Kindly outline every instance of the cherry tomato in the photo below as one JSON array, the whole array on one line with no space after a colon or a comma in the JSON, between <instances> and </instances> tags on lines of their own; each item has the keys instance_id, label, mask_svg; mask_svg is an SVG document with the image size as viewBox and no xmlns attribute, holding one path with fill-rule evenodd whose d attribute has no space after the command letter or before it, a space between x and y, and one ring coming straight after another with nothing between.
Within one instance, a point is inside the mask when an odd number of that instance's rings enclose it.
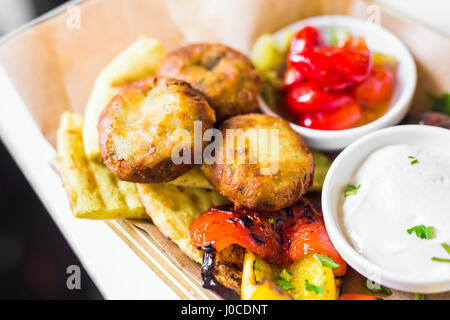
<instances>
[{"instance_id":1,"label":"cherry tomato","mask_svg":"<svg viewBox=\"0 0 450 320\"><path fill-rule=\"evenodd\" d=\"M337 130L348 129L358 121L361 117L361 108L359 104L353 99L351 101L341 106L330 111L326 111L313 113L305 114L300 117L299 124L304 127L321 130Z\"/></svg>"},{"instance_id":2,"label":"cherry tomato","mask_svg":"<svg viewBox=\"0 0 450 320\"><path fill-rule=\"evenodd\" d=\"M294 68L290 68L285 72L284 77L284 85L283 89L286 90L299 83L303 81L304 79L302 74L301 73L301 72Z\"/></svg>"},{"instance_id":3,"label":"cherry tomato","mask_svg":"<svg viewBox=\"0 0 450 320\"><path fill-rule=\"evenodd\" d=\"M294 114L311 113L333 109L343 105L351 101L352 99L350 95L342 93L334 94L335 93L330 93L322 89L315 83L307 82L303 82L292 87L288 92L286 96L286 104L289 110Z\"/></svg>"},{"instance_id":4,"label":"cherry tomato","mask_svg":"<svg viewBox=\"0 0 450 320\"><path fill-rule=\"evenodd\" d=\"M356 86L354 90L355 97L359 103L365 106L374 106L387 99L391 93L393 82L394 75L391 69L385 66L379 65L381 66L374 66L368 78L363 81Z\"/></svg>"}]
</instances>

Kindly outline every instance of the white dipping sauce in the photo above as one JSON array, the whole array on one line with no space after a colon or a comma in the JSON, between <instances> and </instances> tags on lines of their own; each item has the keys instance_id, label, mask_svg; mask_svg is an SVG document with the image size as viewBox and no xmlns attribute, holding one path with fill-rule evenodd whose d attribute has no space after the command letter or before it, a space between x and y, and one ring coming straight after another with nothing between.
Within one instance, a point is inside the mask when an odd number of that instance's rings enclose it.
<instances>
[{"instance_id":1,"label":"white dipping sauce","mask_svg":"<svg viewBox=\"0 0 450 320\"><path fill-rule=\"evenodd\" d=\"M450 243L450 150L440 150L409 145L391 145L377 150L367 157L348 183L356 186L361 185L356 195L346 196L342 195L340 218L348 239L356 250L384 270L409 279L431 281L450 277L450 263L432 261L431 257L450 258L441 243ZM421 224L435 227L435 237L431 239L421 239L414 233L408 234L407 229ZM412 164L409 156L417 157L418 163Z\"/></svg>"}]
</instances>

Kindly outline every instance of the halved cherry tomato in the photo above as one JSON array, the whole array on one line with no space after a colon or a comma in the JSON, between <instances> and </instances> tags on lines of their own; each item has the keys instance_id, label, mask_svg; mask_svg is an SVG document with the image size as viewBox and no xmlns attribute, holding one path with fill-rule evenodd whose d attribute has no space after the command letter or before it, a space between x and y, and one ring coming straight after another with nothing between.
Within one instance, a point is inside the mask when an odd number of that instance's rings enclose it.
<instances>
[{"instance_id":1,"label":"halved cherry tomato","mask_svg":"<svg viewBox=\"0 0 450 320\"><path fill-rule=\"evenodd\" d=\"M289 110L294 114L311 113L334 109L350 102L352 99L351 95L340 93L334 94L320 88L316 83L308 82L303 82L292 87L286 95L286 104Z\"/></svg>"},{"instance_id":2,"label":"halved cherry tomato","mask_svg":"<svg viewBox=\"0 0 450 320\"><path fill-rule=\"evenodd\" d=\"M306 114L302 115L299 120L299 124L304 127L321 130L337 130L348 129L353 125L360 119L362 114L360 105L353 99L346 104L334 109L330 111L326 111Z\"/></svg>"},{"instance_id":3,"label":"halved cherry tomato","mask_svg":"<svg viewBox=\"0 0 450 320\"><path fill-rule=\"evenodd\" d=\"M284 85L283 90L287 90L294 86L294 85L298 84L304 80L304 78L300 71L294 68L290 68L285 72L284 77Z\"/></svg>"},{"instance_id":4,"label":"halved cherry tomato","mask_svg":"<svg viewBox=\"0 0 450 320\"><path fill-rule=\"evenodd\" d=\"M356 293L351 293L347 294L344 294L339 297L338 300L383 300L374 296L364 294Z\"/></svg>"},{"instance_id":5,"label":"halved cherry tomato","mask_svg":"<svg viewBox=\"0 0 450 320\"><path fill-rule=\"evenodd\" d=\"M394 78L393 71L389 68L380 64L379 66L374 66L368 78L363 81L356 86L354 90L355 97L359 103L365 106L374 106L387 99L391 93Z\"/></svg>"},{"instance_id":6,"label":"halved cherry tomato","mask_svg":"<svg viewBox=\"0 0 450 320\"><path fill-rule=\"evenodd\" d=\"M305 253L302 248L308 247L308 251L330 256L341 267L334 270L338 276L345 274L346 264L336 251L328 238L321 213L314 209L309 201L301 198L294 206L275 212L257 212L243 208L236 208L232 205L227 205L209 210L200 216L191 227L190 232L193 245L200 248L211 246L219 252L235 243L249 250L273 263L280 264L286 264L302 257ZM295 246L291 251L290 246Z\"/></svg>"}]
</instances>

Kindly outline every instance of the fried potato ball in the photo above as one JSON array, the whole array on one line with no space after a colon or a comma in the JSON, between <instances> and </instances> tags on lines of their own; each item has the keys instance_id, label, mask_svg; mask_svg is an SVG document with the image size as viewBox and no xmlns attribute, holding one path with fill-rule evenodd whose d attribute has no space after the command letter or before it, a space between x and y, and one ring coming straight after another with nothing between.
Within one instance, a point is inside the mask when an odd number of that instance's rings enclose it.
<instances>
[{"instance_id":1,"label":"fried potato ball","mask_svg":"<svg viewBox=\"0 0 450 320\"><path fill-rule=\"evenodd\" d=\"M312 183L314 167L313 158L301 136L292 129L287 121L277 118L260 114L248 114L234 117L227 120L219 127L224 138L220 147L216 149L209 162L205 161L201 168L208 181L223 195L240 207L245 207L256 210L271 211L279 210L295 203Z\"/></svg>"},{"instance_id":2,"label":"fried potato ball","mask_svg":"<svg viewBox=\"0 0 450 320\"><path fill-rule=\"evenodd\" d=\"M98 125L100 150L106 166L122 180L140 183L165 182L172 180L183 174L193 167L195 121L201 121L202 135L205 130L213 127L215 120L214 112L202 95L195 90L187 83L181 80L157 77L135 82L127 86L116 95L102 113ZM180 151L175 154L189 153L190 164L187 160L176 164L172 159L173 148Z\"/></svg>"},{"instance_id":3,"label":"fried potato ball","mask_svg":"<svg viewBox=\"0 0 450 320\"><path fill-rule=\"evenodd\" d=\"M159 72L160 75L179 79L186 81L203 94L216 113L216 118L219 123L232 116L253 112L258 108L257 98L262 88L262 80L255 68L249 59L238 51L223 45L217 44L201 43L199 44L193 44L182 47L172 52L164 59Z\"/></svg>"}]
</instances>

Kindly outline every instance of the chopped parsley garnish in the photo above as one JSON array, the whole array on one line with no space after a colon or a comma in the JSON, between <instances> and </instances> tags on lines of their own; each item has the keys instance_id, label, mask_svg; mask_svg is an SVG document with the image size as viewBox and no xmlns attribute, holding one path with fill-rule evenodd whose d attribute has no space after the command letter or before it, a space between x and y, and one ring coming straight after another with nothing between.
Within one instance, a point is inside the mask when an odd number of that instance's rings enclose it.
<instances>
[{"instance_id":1,"label":"chopped parsley garnish","mask_svg":"<svg viewBox=\"0 0 450 320\"><path fill-rule=\"evenodd\" d=\"M295 286L294 286L290 283L288 281L281 279L279 279L276 281L277 283L282 289L287 290L291 290L295 289Z\"/></svg>"},{"instance_id":2,"label":"chopped parsley garnish","mask_svg":"<svg viewBox=\"0 0 450 320\"><path fill-rule=\"evenodd\" d=\"M306 278L305 283L305 289L310 292L313 292L319 295L322 295L323 293L323 289L322 285L317 286L313 284L309 283L309 282Z\"/></svg>"},{"instance_id":3,"label":"chopped parsley garnish","mask_svg":"<svg viewBox=\"0 0 450 320\"><path fill-rule=\"evenodd\" d=\"M344 197L352 196L350 195L355 195L357 194L357 190L359 190L361 186L362 185L359 185L356 187L352 185L347 185L345 191L344 195L346 196Z\"/></svg>"},{"instance_id":4,"label":"chopped parsley garnish","mask_svg":"<svg viewBox=\"0 0 450 320\"><path fill-rule=\"evenodd\" d=\"M446 250L449 255L450 253L450 245L446 243L442 243L441 246Z\"/></svg>"},{"instance_id":5,"label":"chopped parsley garnish","mask_svg":"<svg viewBox=\"0 0 450 320\"><path fill-rule=\"evenodd\" d=\"M416 235L416 236L422 239L430 239L434 237L434 227L431 226L427 227L424 225L418 225L407 230L408 234L410 234L411 235L414 231Z\"/></svg>"},{"instance_id":6,"label":"chopped parsley garnish","mask_svg":"<svg viewBox=\"0 0 450 320\"><path fill-rule=\"evenodd\" d=\"M274 222L274 218L272 217L270 217L269 222L271 224L275 223Z\"/></svg>"},{"instance_id":7,"label":"chopped parsley garnish","mask_svg":"<svg viewBox=\"0 0 450 320\"><path fill-rule=\"evenodd\" d=\"M441 262L445 262L450 263L450 259L446 259L442 258L432 257L433 262L434 261ZM442 243L441 245L447 252L448 253L450 254L450 245L446 243Z\"/></svg>"},{"instance_id":8,"label":"chopped parsley garnish","mask_svg":"<svg viewBox=\"0 0 450 320\"><path fill-rule=\"evenodd\" d=\"M371 291L375 293L383 293L388 296L392 294L392 291L388 288L381 285L369 279L366 279L366 287Z\"/></svg>"},{"instance_id":9,"label":"chopped parsley garnish","mask_svg":"<svg viewBox=\"0 0 450 320\"><path fill-rule=\"evenodd\" d=\"M410 158L411 160L410 164L413 165L419 162L419 160L414 156L408 156L409 160Z\"/></svg>"},{"instance_id":10,"label":"chopped parsley garnish","mask_svg":"<svg viewBox=\"0 0 450 320\"><path fill-rule=\"evenodd\" d=\"M283 269L281 273L278 275L279 277L280 278L289 282L290 282L292 278L292 274L290 273L285 269Z\"/></svg>"},{"instance_id":11,"label":"chopped parsley garnish","mask_svg":"<svg viewBox=\"0 0 450 320\"><path fill-rule=\"evenodd\" d=\"M258 271L259 272L260 271L260 267L257 261L255 260L253 267L254 267L254 271Z\"/></svg>"},{"instance_id":12,"label":"chopped parsley garnish","mask_svg":"<svg viewBox=\"0 0 450 320\"><path fill-rule=\"evenodd\" d=\"M442 262L450 263L450 259L446 259L442 258L432 257L432 259L433 261Z\"/></svg>"},{"instance_id":13,"label":"chopped parsley garnish","mask_svg":"<svg viewBox=\"0 0 450 320\"><path fill-rule=\"evenodd\" d=\"M328 267L334 269L339 267L339 264L338 264L331 259L328 255L325 258L323 255L319 254L314 254L314 257L318 260L320 261L323 266Z\"/></svg>"},{"instance_id":14,"label":"chopped parsley garnish","mask_svg":"<svg viewBox=\"0 0 450 320\"><path fill-rule=\"evenodd\" d=\"M425 300L425 295L423 294L415 293L414 296L414 300Z\"/></svg>"},{"instance_id":15,"label":"chopped parsley garnish","mask_svg":"<svg viewBox=\"0 0 450 320\"><path fill-rule=\"evenodd\" d=\"M276 282L282 289L287 290L291 290L295 289L295 286L290 283L290 282L292 278L292 274L290 273L285 269L284 268L280 274L279 274L275 272L274 274L276 279Z\"/></svg>"}]
</instances>

